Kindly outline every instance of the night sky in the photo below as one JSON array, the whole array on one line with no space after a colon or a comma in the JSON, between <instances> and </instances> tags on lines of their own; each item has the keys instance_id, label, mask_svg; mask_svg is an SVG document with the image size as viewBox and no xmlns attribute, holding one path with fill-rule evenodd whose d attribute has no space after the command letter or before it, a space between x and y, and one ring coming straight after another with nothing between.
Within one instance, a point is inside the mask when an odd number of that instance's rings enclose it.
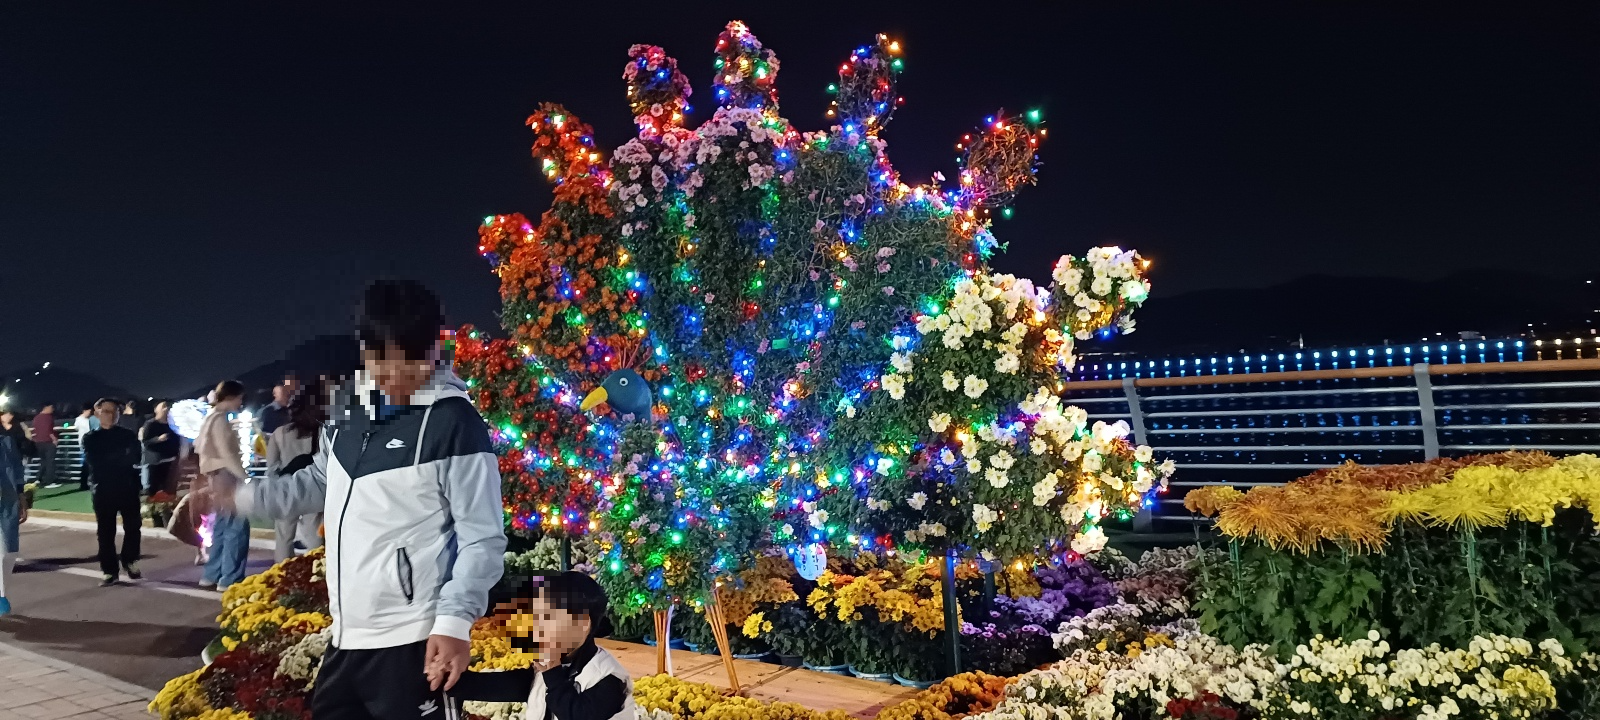
<instances>
[{"instance_id":1,"label":"night sky","mask_svg":"<svg viewBox=\"0 0 1600 720\"><path fill-rule=\"evenodd\" d=\"M800 129L820 129L838 61L882 30L905 45L904 105L885 134L894 164L914 183L937 170L954 177L954 140L993 110L1041 108L1050 128L1040 183L995 230L1012 248L996 266L1044 280L1053 257L1107 241L1137 247L1154 259L1155 302L1190 289L1264 286L1312 273L1430 278L1474 266L1563 271L1600 266L1600 16L1592 3L1499 3L1496 8L1393 2L966 3L961 14L931 13L935 4L833 3L430 3L414 6L355 2L91 3L65 1L5 4L0 19L0 371L50 361L155 395L200 386L271 360L312 335L348 331L352 305L366 280L385 273L417 277L440 291L452 321L496 325L497 283L476 251L476 225L489 213L540 213L550 197L529 156L525 118L541 100L566 103L612 148L632 133L620 74L630 43L663 44L695 82L695 123L709 116L710 51L724 22L742 18L779 57L782 110ZM606 20L580 11L604 6Z\"/></svg>"}]
</instances>

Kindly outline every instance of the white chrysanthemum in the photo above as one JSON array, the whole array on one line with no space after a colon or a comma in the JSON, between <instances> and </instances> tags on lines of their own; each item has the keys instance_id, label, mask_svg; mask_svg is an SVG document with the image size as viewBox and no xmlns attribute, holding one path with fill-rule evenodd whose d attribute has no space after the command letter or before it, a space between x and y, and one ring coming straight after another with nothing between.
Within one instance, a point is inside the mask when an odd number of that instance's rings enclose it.
<instances>
[{"instance_id":1,"label":"white chrysanthemum","mask_svg":"<svg viewBox=\"0 0 1600 720\"><path fill-rule=\"evenodd\" d=\"M899 400L904 398L905 394L905 376L896 374L890 374L882 377L881 382L883 387L889 394L892 399Z\"/></svg>"},{"instance_id":2,"label":"white chrysanthemum","mask_svg":"<svg viewBox=\"0 0 1600 720\"><path fill-rule=\"evenodd\" d=\"M1150 446L1144 445L1140 445L1135 448L1134 458L1137 462L1144 463L1150 462L1153 456L1153 450Z\"/></svg>"},{"instance_id":3,"label":"white chrysanthemum","mask_svg":"<svg viewBox=\"0 0 1600 720\"><path fill-rule=\"evenodd\" d=\"M953 465L956 461L956 456L948 447L941 449L939 458L942 463L946 465Z\"/></svg>"},{"instance_id":4,"label":"white chrysanthemum","mask_svg":"<svg viewBox=\"0 0 1600 720\"><path fill-rule=\"evenodd\" d=\"M974 504L972 510L972 516L976 526L977 532L982 533L988 530L998 518L998 514L983 504Z\"/></svg>"},{"instance_id":5,"label":"white chrysanthemum","mask_svg":"<svg viewBox=\"0 0 1600 720\"><path fill-rule=\"evenodd\" d=\"M956 378L952 371L946 370L943 374L941 379L943 388L948 391L956 391L960 386L960 380Z\"/></svg>"},{"instance_id":6,"label":"white chrysanthemum","mask_svg":"<svg viewBox=\"0 0 1600 720\"><path fill-rule=\"evenodd\" d=\"M1011 468L1015 464L1015 459L1011 454L1004 450L998 450L990 458L989 462L991 466L1003 470Z\"/></svg>"},{"instance_id":7,"label":"white chrysanthemum","mask_svg":"<svg viewBox=\"0 0 1600 720\"><path fill-rule=\"evenodd\" d=\"M997 488L1005 488L1009 483L1009 479L1007 471L992 467L985 471L985 477L992 487Z\"/></svg>"},{"instance_id":8,"label":"white chrysanthemum","mask_svg":"<svg viewBox=\"0 0 1600 720\"><path fill-rule=\"evenodd\" d=\"M922 492L916 492L908 498L907 503L912 509L919 511L923 509L928 499L926 494Z\"/></svg>"},{"instance_id":9,"label":"white chrysanthemum","mask_svg":"<svg viewBox=\"0 0 1600 720\"><path fill-rule=\"evenodd\" d=\"M983 468L982 462L976 459L969 459L966 464L968 472L973 473L979 473Z\"/></svg>"},{"instance_id":10,"label":"white chrysanthemum","mask_svg":"<svg viewBox=\"0 0 1600 720\"><path fill-rule=\"evenodd\" d=\"M963 391L966 396L975 399L981 397L988 387L988 381L970 374L963 380Z\"/></svg>"},{"instance_id":11,"label":"white chrysanthemum","mask_svg":"<svg viewBox=\"0 0 1600 720\"><path fill-rule=\"evenodd\" d=\"M899 372L904 373L910 372L913 366L912 359L912 353L908 352L893 352L890 358L890 364L892 368Z\"/></svg>"},{"instance_id":12,"label":"white chrysanthemum","mask_svg":"<svg viewBox=\"0 0 1600 720\"><path fill-rule=\"evenodd\" d=\"M929 418L928 423L929 429L936 433L942 433L948 428L952 420L951 416L947 413L939 412L934 414Z\"/></svg>"},{"instance_id":13,"label":"white chrysanthemum","mask_svg":"<svg viewBox=\"0 0 1600 720\"><path fill-rule=\"evenodd\" d=\"M997 372L1004 374L1015 374L1020 367L1019 356L1010 352L1002 352L998 358L994 361L994 367Z\"/></svg>"},{"instance_id":14,"label":"white chrysanthemum","mask_svg":"<svg viewBox=\"0 0 1600 720\"><path fill-rule=\"evenodd\" d=\"M823 529L828 519L829 515L827 511L818 509L810 513L808 517L808 522L812 528Z\"/></svg>"},{"instance_id":15,"label":"white chrysanthemum","mask_svg":"<svg viewBox=\"0 0 1600 720\"><path fill-rule=\"evenodd\" d=\"M1108 539L1099 526L1095 525L1079 532L1073 539L1071 543L1072 549L1080 555L1091 555L1104 547Z\"/></svg>"},{"instance_id":16,"label":"white chrysanthemum","mask_svg":"<svg viewBox=\"0 0 1600 720\"><path fill-rule=\"evenodd\" d=\"M894 464L893 460L889 458L878 458L875 469L878 474L887 476L893 468Z\"/></svg>"},{"instance_id":17,"label":"white chrysanthemum","mask_svg":"<svg viewBox=\"0 0 1600 720\"><path fill-rule=\"evenodd\" d=\"M1043 507L1056 498L1059 479L1059 473L1052 471L1039 480L1032 488L1034 506Z\"/></svg>"}]
</instances>

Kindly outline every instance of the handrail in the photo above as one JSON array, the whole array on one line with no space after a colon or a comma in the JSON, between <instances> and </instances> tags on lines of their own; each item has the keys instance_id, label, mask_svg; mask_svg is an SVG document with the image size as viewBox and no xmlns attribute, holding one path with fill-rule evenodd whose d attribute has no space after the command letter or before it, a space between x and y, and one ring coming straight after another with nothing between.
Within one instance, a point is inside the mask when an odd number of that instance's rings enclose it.
<instances>
[{"instance_id":1,"label":"handrail","mask_svg":"<svg viewBox=\"0 0 1600 720\"><path fill-rule=\"evenodd\" d=\"M1250 373L1153 378L1133 378L1135 387L1174 387L1281 382L1297 382L1340 379L1401 378L1412 376L1414 372L1412 364L1393 367ZM1541 360L1517 362L1442 364L1428 364L1428 375L1445 375L1600 370L1600 358ZM1069 381L1065 383L1065 391L1122 389L1123 379L1108 380Z\"/></svg>"}]
</instances>

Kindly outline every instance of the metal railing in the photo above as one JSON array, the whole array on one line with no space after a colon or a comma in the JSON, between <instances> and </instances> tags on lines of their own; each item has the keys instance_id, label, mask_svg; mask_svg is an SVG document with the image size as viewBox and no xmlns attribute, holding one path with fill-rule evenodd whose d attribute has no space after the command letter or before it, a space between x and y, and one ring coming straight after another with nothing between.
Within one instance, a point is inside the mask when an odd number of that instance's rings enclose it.
<instances>
[{"instance_id":1,"label":"metal railing","mask_svg":"<svg viewBox=\"0 0 1600 720\"><path fill-rule=\"evenodd\" d=\"M1069 382L1066 399L1088 411L1091 420L1128 422L1135 440L1178 464L1171 491L1135 523L1137 529L1149 529L1153 521L1192 521L1182 505L1183 494L1194 487L1223 484L1245 486L1280 484L1314 471L1352 461L1367 464L1400 463L1514 449L1541 450L1557 454L1600 452L1600 357L1567 359L1403 365L1170 377L1129 377Z\"/></svg>"}]
</instances>

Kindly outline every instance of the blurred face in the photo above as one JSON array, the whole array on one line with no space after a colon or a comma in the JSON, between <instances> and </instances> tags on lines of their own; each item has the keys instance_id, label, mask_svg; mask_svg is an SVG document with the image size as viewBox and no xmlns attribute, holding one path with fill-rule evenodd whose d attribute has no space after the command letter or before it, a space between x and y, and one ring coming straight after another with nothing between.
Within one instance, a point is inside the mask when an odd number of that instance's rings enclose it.
<instances>
[{"instance_id":1,"label":"blurred face","mask_svg":"<svg viewBox=\"0 0 1600 720\"><path fill-rule=\"evenodd\" d=\"M504 607L506 632L512 639L513 647L531 652L540 660L554 659L558 660L584 643L590 630L590 621L587 615L577 614L552 606L547 598L541 598L519 601L514 610Z\"/></svg>"},{"instance_id":2,"label":"blurred face","mask_svg":"<svg viewBox=\"0 0 1600 720\"><path fill-rule=\"evenodd\" d=\"M280 407L288 405L293 393L293 387L286 383L277 386L272 389L272 395L273 399Z\"/></svg>"},{"instance_id":3,"label":"blurred face","mask_svg":"<svg viewBox=\"0 0 1600 720\"><path fill-rule=\"evenodd\" d=\"M155 408L155 416L159 419L165 419L170 409L170 405L168 402L164 401L157 404Z\"/></svg>"},{"instance_id":4,"label":"blurred face","mask_svg":"<svg viewBox=\"0 0 1600 720\"><path fill-rule=\"evenodd\" d=\"M237 411L242 407L243 399L243 395L238 395L218 402L213 405L214 409L220 410L226 412L233 412Z\"/></svg>"},{"instance_id":5,"label":"blurred face","mask_svg":"<svg viewBox=\"0 0 1600 720\"><path fill-rule=\"evenodd\" d=\"M94 407L94 414L100 421L101 427L106 428L112 427L116 425L116 417L118 413L118 405L113 402L103 402Z\"/></svg>"},{"instance_id":6,"label":"blurred face","mask_svg":"<svg viewBox=\"0 0 1600 720\"><path fill-rule=\"evenodd\" d=\"M408 404L412 396L419 390L432 374L439 355L439 347L436 343L424 359L408 359L400 348L393 345L381 349L362 347L362 354L365 371L371 376L381 392L394 404Z\"/></svg>"},{"instance_id":7,"label":"blurred face","mask_svg":"<svg viewBox=\"0 0 1600 720\"><path fill-rule=\"evenodd\" d=\"M13 412L8 410L0 411L0 423L4 423L6 426L10 426L14 421L15 417Z\"/></svg>"}]
</instances>

